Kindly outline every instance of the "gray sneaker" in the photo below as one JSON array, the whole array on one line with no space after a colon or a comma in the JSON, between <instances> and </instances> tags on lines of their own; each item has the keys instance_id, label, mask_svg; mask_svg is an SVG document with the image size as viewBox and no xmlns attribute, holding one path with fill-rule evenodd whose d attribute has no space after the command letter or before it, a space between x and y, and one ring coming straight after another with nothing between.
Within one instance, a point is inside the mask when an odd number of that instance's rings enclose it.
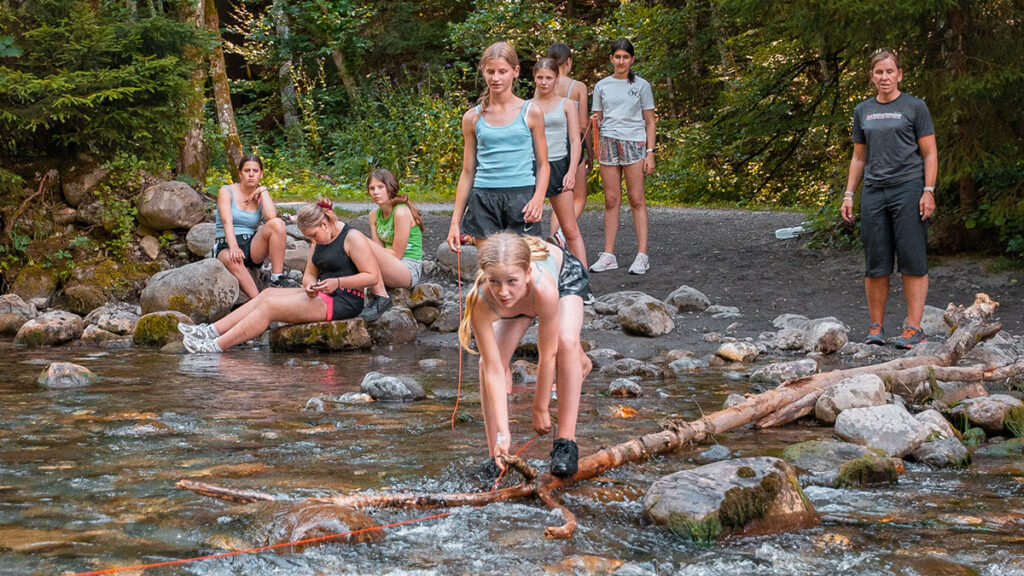
<instances>
[{"instance_id":1,"label":"gray sneaker","mask_svg":"<svg viewBox=\"0 0 1024 576\"><path fill-rule=\"evenodd\" d=\"M645 274L650 268L648 254L638 252L633 262L628 271L630 274L639 275Z\"/></svg>"},{"instance_id":2,"label":"gray sneaker","mask_svg":"<svg viewBox=\"0 0 1024 576\"><path fill-rule=\"evenodd\" d=\"M199 324L195 324L177 323L177 329L182 335L191 337L194 339L214 339L219 336L211 324L207 324L203 323Z\"/></svg>"},{"instance_id":3,"label":"gray sneaker","mask_svg":"<svg viewBox=\"0 0 1024 576\"><path fill-rule=\"evenodd\" d=\"M184 346L189 353L220 353L224 351L217 344L216 339L196 339L186 335L183 339Z\"/></svg>"},{"instance_id":4,"label":"gray sneaker","mask_svg":"<svg viewBox=\"0 0 1024 576\"><path fill-rule=\"evenodd\" d=\"M590 271L598 273L619 268L618 267L617 260L615 255L607 252L600 252L597 261L590 267Z\"/></svg>"}]
</instances>

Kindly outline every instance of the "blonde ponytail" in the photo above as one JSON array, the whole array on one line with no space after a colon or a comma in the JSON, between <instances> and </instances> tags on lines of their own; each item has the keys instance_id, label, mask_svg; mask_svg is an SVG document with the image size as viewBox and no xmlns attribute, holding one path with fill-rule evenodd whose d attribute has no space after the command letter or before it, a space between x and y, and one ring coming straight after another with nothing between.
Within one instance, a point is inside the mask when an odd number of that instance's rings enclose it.
<instances>
[{"instance_id":1,"label":"blonde ponytail","mask_svg":"<svg viewBox=\"0 0 1024 576\"><path fill-rule=\"evenodd\" d=\"M465 299L463 317L458 330L459 342L463 349L472 354L479 354L469 346L472 338L472 312L478 300L482 282L486 276L482 269L477 272L475 280Z\"/></svg>"}]
</instances>

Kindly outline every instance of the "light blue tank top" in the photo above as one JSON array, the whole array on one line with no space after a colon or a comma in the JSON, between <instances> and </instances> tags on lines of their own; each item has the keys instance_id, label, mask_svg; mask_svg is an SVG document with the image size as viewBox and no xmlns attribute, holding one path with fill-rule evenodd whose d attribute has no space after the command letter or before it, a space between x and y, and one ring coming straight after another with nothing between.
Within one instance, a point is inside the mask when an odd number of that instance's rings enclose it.
<instances>
[{"instance_id":1,"label":"light blue tank top","mask_svg":"<svg viewBox=\"0 0 1024 576\"><path fill-rule=\"evenodd\" d=\"M262 215L262 199L256 211L247 211L236 206L233 187L229 186L229 190L232 198L231 205L231 210L234 235L254 235L260 223ZM220 239L225 238L225 233L221 216L219 210L217 210L215 224L215 238Z\"/></svg>"},{"instance_id":2,"label":"light blue tank top","mask_svg":"<svg viewBox=\"0 0 1024 576\"><path fill-rule=\"evenodd\" d=\"M545 135L547 143L548 159L552 161L560 160L568 155L568 124L565 112L566 98L562 98L558 106L549 113L544 113L545 131Z\"/></svg>"},{"instance_id":3,"label":"light blue tank top","mask_svg":"<svg viewBox=\"0 0 1024 576\"><path fill-rule=\"evenodd\" d=\"M477 106L477 120L475 126L475 132L477 143L476 157L477 163L473 186L479 188L504 188L534 186L536 182L534 167L534 152L532 135L526 121L526 115L531 102L527 101L513 121L505 126L495 127L490 125L482 118L480 105Z\"/></svg>"}]
</instances>

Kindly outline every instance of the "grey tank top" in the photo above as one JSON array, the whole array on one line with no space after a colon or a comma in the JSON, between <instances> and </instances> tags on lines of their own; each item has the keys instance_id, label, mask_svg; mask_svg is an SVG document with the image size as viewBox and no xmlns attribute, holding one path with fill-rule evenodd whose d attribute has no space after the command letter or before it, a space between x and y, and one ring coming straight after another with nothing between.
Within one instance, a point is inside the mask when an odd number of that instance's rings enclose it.
<instances>
[{"instance_id":1,"label":"grey tank top","mask_svg":"<svg viewBox=\"0 0 1024 576\"><path fill-rule=\"evenodd\" d=\"M566 98L562 98L558 106L549 113L544 113L545 133L549 161L559 160L568 156L568 125L565 110Z\"/></svg>"}]
</instances>

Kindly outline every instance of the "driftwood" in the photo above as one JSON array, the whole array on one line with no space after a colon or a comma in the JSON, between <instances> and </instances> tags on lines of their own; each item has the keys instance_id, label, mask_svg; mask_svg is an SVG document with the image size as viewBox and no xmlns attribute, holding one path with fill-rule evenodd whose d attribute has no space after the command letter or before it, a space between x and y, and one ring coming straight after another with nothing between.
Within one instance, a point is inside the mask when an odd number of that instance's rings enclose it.
<instances>
[{"instance_id":1,"label":"driftwood","mask_svg":"<svg viewBox=\"0 0 1024 576\"><path fill-rule=\"evenodd\" d=\"M993 369L950 367L978 343L996 334L1002 325L988 320L998 304L980 293L971 308L949 306L945 318L964 323L954 325L955 333L932 355L896 359L880 364L828 372L788 381L776 388L747 398L743 402L690 422L674 420L662 422L663 429L604 449L580 459L577 475L565 480L546 474L538 477L525 463L509 460L510 468L524 474L524 481L518 485L488 492L436 494L396 493L337 495L310 499L353 508L369 507L415 509L486 505L496 502L532 497L538 499L550 509L560 509L566 520L562 526L546 528L545 533L548 538L568 538L576 529L576 519L553 495L570 483L589 479L621 465L644 460L656 455L669 453L732 429L753 423L759 427L784 424L811 412L817 399L825 389L846 378L860 374L875 373L892 385L906 386L933 378L992 380L1024 373L1024 363ZM272 495L248 490L237 490L182 479L176 486L205 495L237 502L249 502L275 499Z\"/></svg>"}]
</instances>

